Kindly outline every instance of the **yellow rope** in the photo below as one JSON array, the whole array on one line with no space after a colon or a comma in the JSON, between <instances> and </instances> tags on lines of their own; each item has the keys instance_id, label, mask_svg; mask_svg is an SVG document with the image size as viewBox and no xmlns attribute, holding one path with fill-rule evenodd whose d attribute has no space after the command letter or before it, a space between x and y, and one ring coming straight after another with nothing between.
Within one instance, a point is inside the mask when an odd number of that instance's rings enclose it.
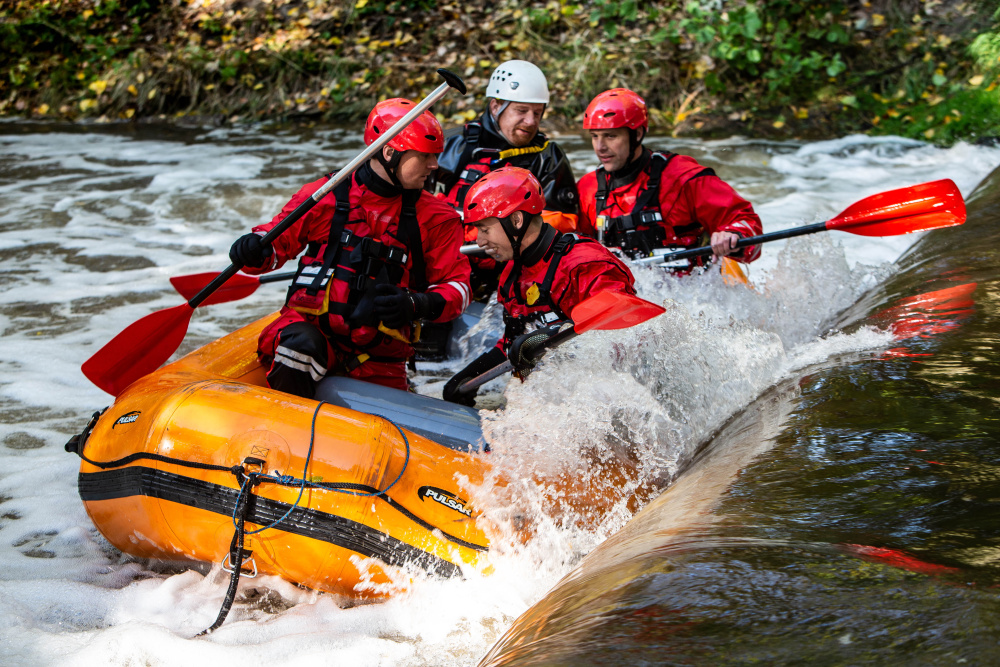
<instances>
[{"instance_id":1,"label":"yellow rope","mask_svg":"<svg viewBox=\"0 0 1000 667\"><path fill-rule=\"evenodd\" d=\"M513 157L541 152L545 150L549 144L547 140L541 147L529 147L508 149L500 152L498 160L504 160Z\"/></svg>"}]
</instances>

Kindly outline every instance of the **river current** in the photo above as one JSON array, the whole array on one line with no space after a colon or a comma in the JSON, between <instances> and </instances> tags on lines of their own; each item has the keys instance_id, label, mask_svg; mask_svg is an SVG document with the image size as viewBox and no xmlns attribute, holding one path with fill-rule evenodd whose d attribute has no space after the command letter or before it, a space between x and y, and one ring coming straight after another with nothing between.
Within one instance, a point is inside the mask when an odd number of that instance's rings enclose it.
<instances>
[{"instance_id":1,"label":"river current","mask_svg":"<svg viewBox=\"0 0 1000 667\"><path fill-rule=\"evenodd\" d=\"M884 239L830 233L770 244L750 270L751 289L727 286L713 273L681 279L636 266L640 296L666 305L666 314L632 330L590 333L549 356L526 382L494 383L506 407L483 415L497 477L516 482L482 489L478 498L501 527L514 516L531 523L531 540L500 540L489 575L472 572L459 581L417 577L406 594L383 603L360 604L265 577L245 582L228 623L208 638L191 638L214 619L225 590L225 576L213 569L137 560L117 552L95 531L76 492L77 459L61 448L110 397L84 379L79 365L128 324L156 310L180 304L169 276L225 269L232 239L277 212L300 185L347 162L361 147L359 134L342 130L121 128L0 124L0 519L0 655L19 664L188 665L234 660L243 664L471 665L490 664L723 664L816 662L826 664L988 664L997 659L997 550L1000 483L997 475L995 354L997 203L993 181L972 199L966 227ZM753 201L768 231L824 220L870 193L951 177L968 196L1000 161L1000 148L963 144L945 150L905 139L854 137L808 144L735 139L707 142L651 137L649 145L695 156ZM278 308L285 291L272 284L241 301L198 309L180 352L187 352ZM418 364L414 381L420 392L439 396L443 380L464 362ZM579 176L597 165L581 136L559 136ZM462 349L476 355L491 333L475 330Z\"/></svg>"}]
</instances>

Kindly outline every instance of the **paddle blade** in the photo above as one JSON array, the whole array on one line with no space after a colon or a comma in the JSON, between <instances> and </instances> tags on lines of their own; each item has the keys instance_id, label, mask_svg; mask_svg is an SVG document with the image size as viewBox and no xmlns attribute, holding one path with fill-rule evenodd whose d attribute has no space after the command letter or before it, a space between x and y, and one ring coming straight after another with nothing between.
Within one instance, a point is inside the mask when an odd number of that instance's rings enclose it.
<instances>
[{"instance_id":1,"label":"paddle blade","mask_svg":"<svg viewBox=\"0 0 1000 667\"><path fill-rule=\"evenodd\" d=\"M837 216L826 223L827 230L838 230L866 236L890 236L964 224L966 217L965 204L961 194L954 182L949 179L944 179L872 195L853 204Z\"/></svg>"},{"instance_id":2,"label":"paddle blade","mask_svg":"<svg viewBox=\"0 0 1000 667\"><path fill-rule=\"evenodd\" d=\"M250 296L261 285L258 277L236 273L200 304L201 306L236 301ZM182 297L189 301L221 274L217 272L207 272L169 278L170 282Z\"/></svg>"},{"instance_id":3,"label":"paddle blade","mask_svg":"<svg viewBox=\"0 0 1000 667\"><path fill-rule=\"evenodd\" d=\"M635 296L616 292L601 292L577 304L571 313L575 332L579 334L591 330L606 330L627 328L641 323L665 312L665 308Z\"/></svg>"},{"instance_id":4,"label":"paddle blade","mask_svg":"<svg viewBox=\"0 0 1000 667\"><path fill-rule=\"evenodd\" d=\"M82 366L83 374L105 392L116 396L135 381L160 367L178 348L186 333L193 309L186 303L179 306L154 312L131 324L85 362Z\"/></svg>"}]
</instances>

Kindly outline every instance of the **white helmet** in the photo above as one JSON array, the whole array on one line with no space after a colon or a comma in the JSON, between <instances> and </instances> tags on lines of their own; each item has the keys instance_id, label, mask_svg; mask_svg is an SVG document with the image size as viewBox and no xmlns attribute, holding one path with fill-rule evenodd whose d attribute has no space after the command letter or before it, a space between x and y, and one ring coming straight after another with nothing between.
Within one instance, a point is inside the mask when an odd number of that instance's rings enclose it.
<instances>
[{"instance_id":1,"label":"white helmet","mask_svg":"<svg viewBox=\"0 0 1000 667\"><path fill-rule=\"evenodd\" d=\"M550 97L546 79L542 71L535 65L527 61L519 60L511 60L500 64L492 73L486 92L487 97L510 102L535 103L548 104Z\"/></svg>"}]
</instances>

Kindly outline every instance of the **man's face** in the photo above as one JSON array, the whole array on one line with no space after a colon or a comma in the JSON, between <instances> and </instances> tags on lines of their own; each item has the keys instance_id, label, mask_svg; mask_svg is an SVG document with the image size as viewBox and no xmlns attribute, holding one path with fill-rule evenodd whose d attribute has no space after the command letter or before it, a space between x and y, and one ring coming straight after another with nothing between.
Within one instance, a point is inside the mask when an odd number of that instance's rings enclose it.
<instances>
[{"instance_id":1,"label":"man's face","mask_svg":"<svg viewBox=\"0 0 1000 667\"><path fill-rule=\"evenodd\" d=\"M540 122L544 113L545 105L540 103L529 103L511 102L503 111L497 120L501 133L513 147L525 147L534 139L538 132ZM493 98L490 102L491 113L495 114L504 103Z\"/></svg>"},{"instance_id":2,"label":"man's face","mask_svg":"<svg viewBox=\"0 0 1000 667\"><path fill-rule=\"evenodd\" d=\"M629 133L627 128L618 128L614 129L599 129L590 131L593 149L606 172L612 172L620 170L629 160Z\"/></svg>"},{"instance_id":3,"label":"man's face","mask_svg":"<svg viewBox=\"0 0 1000 667\"><path fill-rule=\"evenodd\" d=\"M484 249L488 256L499 262L513 260L513 248L497 217L491 217L472 224L477 231L476 243L479 247Z\"/></svg>"},{"instance_id":4,"label":"man's face","mask_svg":"<svg viewBox=\"0 0 1000 667\"><path fill-rule=\"evenodd\" d=\"M404 151L395 174L405 189L419 189L423 187L426 180L438 167L437 154L420 152L415 150Z\"/></svg>"}]
</instances>

